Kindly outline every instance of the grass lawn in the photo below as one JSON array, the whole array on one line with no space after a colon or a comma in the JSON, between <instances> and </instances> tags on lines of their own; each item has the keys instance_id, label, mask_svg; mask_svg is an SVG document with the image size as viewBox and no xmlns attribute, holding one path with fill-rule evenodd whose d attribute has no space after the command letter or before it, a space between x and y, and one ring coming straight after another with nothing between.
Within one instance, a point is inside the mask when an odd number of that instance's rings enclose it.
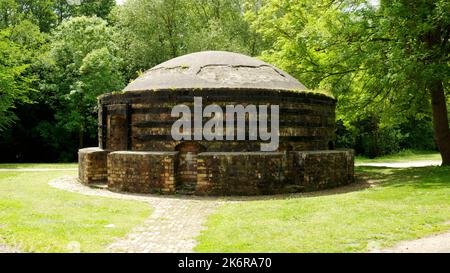
<instances>
[{"instance_id":1,"label":"grass lawn","mask_svg":"<svg viewBox=\"0 0 450 273\"><path fill-rule=\"evenodd\" d=\"M75 174L75 170L64 173L59 172L0 172L0 243L18 247L23 251L40 252L67 252L76 249L78 244L82 252L95 252L106 251L105 247L117 237L123 236L150 215L151 209L147 204L135 201L130 201L98 197L86 196L53 188L47 184L49 180L59 177L64 174ZM111 224L116 227L105 227Z\"/></svg>"},{"instance_id":2,"label":"grass lawn","mask_svg":"<svg viewBox=\"0 0 450 273\"><path fill-rule=\"evenodd\" d=\"M441 160L441 156L438 152L428 151L419 151L409 150L405 150L396 154L378 157L373 159L366 158L368 157L357 156L355 162L358 163L370 163L391 162L401 162L414 161L437 160Z\"/></svg>"},{"instance_id":3,"label":"grass lawn","mask_svg":"<svg viewBox=\"0 0 450 273\"><path fill-rule=\"evenodd\" d=\"M78 167L78 163L0 163L0 169L4 168L8 169L29 168L76 168Z\"/></svg>"},{"instance_id":4,"label":"grass lawn","mask_svg":"<svg viewBox=\"0 0 450 273\"><path fill-rule=\"evenodd\" d=\"M341 194L295 197L291 199L248 201L221 206L207 221L207 229L198 237L199 243L195 250L202 252L363 252L371 249L391 246L398 241L417 238L432 233L450 230L450 167L431 167L404 169L394 169L370 167L358 167L356 170L359 175L383 180L375 187Z\"/></svg>"}]
</instances>

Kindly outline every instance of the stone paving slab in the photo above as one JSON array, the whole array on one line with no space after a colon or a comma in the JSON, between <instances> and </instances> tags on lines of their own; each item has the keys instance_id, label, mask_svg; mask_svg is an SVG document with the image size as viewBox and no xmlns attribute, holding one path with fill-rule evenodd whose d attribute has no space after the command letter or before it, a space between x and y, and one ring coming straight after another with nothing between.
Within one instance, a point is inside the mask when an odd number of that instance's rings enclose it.
<instances>
[{"instance_id":1,"label":"stone paving slab","mask_svg":"<svg viewBox=\"0 0 450 273\"><path fill-rule=\"evenodd\" d=\"M232 202L217 198L182 197L154 195L116 193L103 189L95 188L91 188L78 182L77 178L73 176L65 176L48 182L52 186L64 190L87 195L108 197L146 202L154 208L152 215L148 218L139 226L135 228L124 238L118 239L107 248L112 252L128 252L137 253L192 252L196 244L195 237L199 236L208 215L212 214L216 207L226 202Z\"/></svg>"}]
</instances>

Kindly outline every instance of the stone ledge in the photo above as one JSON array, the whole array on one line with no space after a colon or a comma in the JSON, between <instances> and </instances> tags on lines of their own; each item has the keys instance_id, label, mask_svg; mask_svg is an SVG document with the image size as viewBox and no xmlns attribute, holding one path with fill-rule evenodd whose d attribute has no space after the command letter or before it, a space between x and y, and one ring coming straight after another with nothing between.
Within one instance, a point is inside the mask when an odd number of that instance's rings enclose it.
<instances>
[{"instance_id":1,"label":"stone ledge","mask_svg":"<svg viewBox=\"0 0 450 273\"><path fill-rule=\"evenodd\" d=\"M107 156L110 151L101 149L97 147L91 147L82 149L78 150L79 172L79 178L82 183L86 184L99 183L103 183L107 181Z\"/></svg>"}]
</instances>

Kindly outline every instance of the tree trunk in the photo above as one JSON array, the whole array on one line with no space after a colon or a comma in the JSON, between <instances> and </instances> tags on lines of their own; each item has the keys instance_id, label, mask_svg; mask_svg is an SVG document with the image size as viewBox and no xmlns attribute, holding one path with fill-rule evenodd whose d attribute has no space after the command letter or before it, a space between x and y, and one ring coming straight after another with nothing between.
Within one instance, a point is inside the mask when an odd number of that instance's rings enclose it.
<instances>
[{"instance_id":1,"label":"tree trunk","mask_svg":"<svg viewBox=\"0 0 450 273\"><path fill-rule=\"evenodd\" d=\"M440 153L442 158L442 165L450 165L450 132L449 123L446 104L446 100L443 86L441 81L434 81L430 87L432 107L433 121L436 142Z\"/></svg>"},{"instance_id":2,"label":"tree trunk","mask_svg":"<svg viewBox=\"0 0 450 273\"><path fill-rule=\"evenodd\" d=\"M79 149L83 148L84 144L84 131L82 126L79 130Z\"/></svg>"}]
</instances>

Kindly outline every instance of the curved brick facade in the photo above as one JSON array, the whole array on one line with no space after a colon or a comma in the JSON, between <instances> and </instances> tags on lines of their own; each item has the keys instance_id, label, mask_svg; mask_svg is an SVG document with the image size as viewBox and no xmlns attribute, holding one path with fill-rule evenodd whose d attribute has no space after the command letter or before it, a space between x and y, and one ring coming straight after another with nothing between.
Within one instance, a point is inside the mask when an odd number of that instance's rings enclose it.
<instances>
[{"instance_id":1,"label":"curved brick facade","mask_svg":"<svg viewBox=\"0 0 450 273\"><path fill-rule=\"evenodd\" d=\"M203 195L256 195L313 191L345 185L353 182L354 155L352 150L315 151L253 152L200 152L188 161L180 152L105 151L87 148L80 150L80 181L87 183L107 182L109 190L142 193L155 193L170 194L177 193ZM193 166L190 173L189 179L180 179L180 164L189 164Z\"/></svg>"},{"instance_id":2,"label":"curved brick facade","mask_svg":"<svg viewBox=\"0 0 450 273\"><path fill-rule=\"evenodd\" d=\"M195 61L192 65L195 69L169 67L167 71L158 66L128 86L124 92L106 94L99 97L99 147L79 150L79 178L83 183L107 182L110 189L117 191L197 194L236 195L267 194L316 190L350 183L353 179L353 152L348 150L334 150L335 134L335 100L328 96L306 91L304 86L284 72L260 61L255 61L254 67L244 62L250 62L248 57L229 60L235 67L223 64L209 66ZM193 113L194 97L201 97L203 106L215 104L220 106L225 114L225 105L279 105L279 147L277 152L260 152L260 141L228 141L176 141L171 138L171 125L179 118L171 117L171 109L178 104L188 105ZM151 84L168 85L163 79L172 79L177 88L152 90ZM248 82L239 87L236 83L245 82L245 76L256 82L257 89L249 88ZM207 78L211 70L226 71L212 78ZM220 53L217 59L222 61L235 56ZM188 75L193 82L193 88L184 87ZM262 77L268 77L266 85L256 81ZM299 90L285 90L285 86L294 87ZM207 88L194 88L197 84ZM216 78L221 81L216 83L211 82ZM234 86L224 87L228 82ZM241 73L248 75L236 77ZM191 61L196 58L186 58Z\"/></svg>"},{"instance_id":3,"label":"curved brick facade","mask_svg":"<svg viewBox=\"0 0 450 273\"><path fill-rule=\"evenodd\" d=\"M195 97L203 97L203 105L216 104L225 110L225 105L249 104L258 105L279 105L280 139L280 148L290 150L326 150L334 146L335 114L335 100L326 96L307 93L252 90L236 90L232 91L210 90L194 90L180 91L161 90L157 91L126 92L122 94L107 94L100 97L99 102L99 128L100 148L112 150L159 151L172 151L182 142L173 140L170 133L172 124L179 118L171 117L171 109L178 104L184 104L192 107ZM235 152L260 151L260 141L198 141L209 152L222 152L226 151Z\"/></svg>"}]
</instances>

